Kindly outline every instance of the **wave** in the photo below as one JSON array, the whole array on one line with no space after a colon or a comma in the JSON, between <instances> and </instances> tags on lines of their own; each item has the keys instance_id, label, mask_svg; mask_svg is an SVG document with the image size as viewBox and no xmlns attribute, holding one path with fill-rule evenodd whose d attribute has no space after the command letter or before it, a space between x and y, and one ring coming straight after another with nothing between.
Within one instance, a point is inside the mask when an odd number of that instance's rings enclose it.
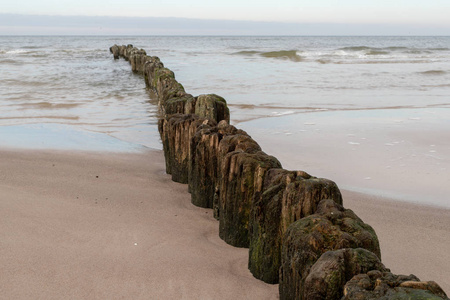
<instances>
[{"instance_id":1,"label":"wave","mask_svg":"<svg viewBox=\"0 0 450 300\"><path fill-rule=\"evenodd\" d=\"M290 50L270 51L266 52L251 50L247 50L245 51L241 51L233 53L233 55L239 55L250 56L259 55L266 58L284 59L289 60L296 62L300 62L304 59L299 55L298 55L296 50Z\"/></svg>"},{"instance_id":2,"label":"wave","mask_svg":"<svg viewBox=\"0 0 450 300\"><path fill-rule=\"evenodd\" d=\"M20 105L24 107L24 109L32 108L33 109L39 108L40 109L68 109L80 106L82 104L78 103L52 103L44 101L36 103L21 103Z\"/></svg>"},{"instance_id":3,"label":"wave","mask_svg":"<svg viewBox=\"0 0 450 300\"><path fill-rule=\"evenodd\" d=\"M21 47L21 49L40 49L43 47L39 46L25 46Z\"/></svg>"},{"instance_id":4,"label":"wave","mask_svg":"<svg viewBox=\"0 0 450 300\"><path fill-rule=\"evenodd\" d=\"M281 51L274 51L261 53L260 55L264 57L271 58L287 59L298 62L301 61L302 61L302 57L298 55L296 50L283 50Z\"/></svg>"},{"instance_id":5,"label":"wave","mask_svg":"<svg viewBox=\"0 0 450 300\"><path fill-rule=\"evenodd\" d=\"M339 50L348 51L364 51L373 49L375 49L370 47L364 46L353 46L349 47L345 47L337 49ZM376 49L378 49L377 47Z\"/></svg>"},{"instance_id":6,"label":"wave","mask_svg":"<svg viewBox=\"0 0 450 300\"><path fill-rule=\"evenodd\" d=\"M49 54L43 53L41 54L35 54L31 55L32 57L37 58L46 58L50 56Z\"/></svg>"},{"instance_id":7,"label":"wave","mask_svg":"<svg viewBox=\"0 0 450 300\"><path fill-rule=\"evenodd\" d=\"M443 75L447 74L447 72L442 70L428 70L430 71L419 72L419 74L426 75Z\"/></svg>"},{"instance_id":8,"label":"wave","mask_svg":"<svg viewBox=\"0 0 450 300\"><path fill-rule=\"evenodd\" d=\"M8 85L13 86L11 85L18 86L31 86L35 87L46 86L50 84L50 82L46 81L32 81L13 79L3 81L6 82Z\"/></svg>"},{"instance_id":9,"label":"wave","mask_svg":"<svg viewBox=\"0 0 450 300\"><path fill-rule=\"evenodd\" d=\"M8 57L28 55L33 55L31 56L37 55L41 55L45 54L43 52L29 49L28 50L22 49L12 49L8 50L2 49L1 51L0 49L0 54Z\"/></svg>"},{"instance_id":10,"label":"wave","mask_svg":"<svg viewBox=\"0 0 450 300\"><path fill-rule=\"evenodd\" d=\"M241 51L233 53L233 55L238 55L251 56L256 54L260 54L262 52L258 51Z\"/></svg>"},{"instance_id":11,"label":"wave","mask_svg":"<svg viewBox=\"0 0 450 300\"><path fill-rule=\"evenodd\" d=\"M377 50L373 49L373 50L366 51L368 52L365 54L370 55L387 55L391 53L388 51L381 50Z\"/></svg>"},{"instance_id":12,"label":"wave","mask_svg":"<svg viewBox=\"0 0 450 300\"><path fill-rule=\"evenodd\" d=\"M375 52L379 51L386 52L392 51L405 50L410 49L406 47L395 47L397 46L391 47L385 47L379 48L379 47L359 46L350 46L352 47L348 47L338 48L338 50L348 51L359 52L364 51L371 52L371 51Z\"/></svg>"},{"instance_id":13,"label":"wave","mask_svg":"<svg viewBox=\"0 0 450 300\"><path fill-rule=\"evenodd\" d=\"M416 64L431 63L432 61L431 60L427 60L421 59L423 60L363 60L343 61L339 61L333 62L336 64L386 64Z\"/></svg>"},{"instance_id":14,"label":"wave","mask_svg":"<svg viewBox=\"0 0 450 300\"><path fill-rule=\"evenodd\" d=\"M60 116L44 115L38 116L34 115L36 116L18 116L4 117L0 117L0 120L4 120L27 119L31 120L36 119L52 119L73 120L78 120L81 118L78 116Z\"/></svg>"},{"instance_id":15,"label":"wave","mask_svg":"<svg viewBox=\"0 0 450 300\"><path fill-rule=\"evenodd\" d=\"M51 52L56 53L70 53L68 54L77 53L99 53L106 52L106 50L102 49L80 49L77 48L73 49L56 49Z\"/></svg>"},{"instance_id":16,"label":"wave","mask_svg":"<svg viewBox=\"0 0 450 300\"><path fill-rule=\"evenodd\" d=\"M410 54L431 54L432 52L432 51L417 49L410 49L408 50L403 53Z\"/></svg>"},{"instance_id":17,"label":"wave","mask_svg":"<svg viewBox=\"0 0 450 300\"><path fill-rule=\"evenodd\" d=\"M4 51L5 54L23 54L31 52L23 49L15 49L13 50Z\"/></svg>"},{"instance_id":18,"label":"wave","mask_svg":"<svg viewBox=\"0 0 450 300\"><path fill-rule=\"evenodd\" d=\"M318 59L315 61L321 64L327 64L334 63L329 59Z\"/></svg>"},{"instance_id":19,"label":"wave","mask_svg":"<svg viewBox=\"0 0 450 300\"><path fill-rule=\"evenodd\" d=\"M431 50L424 50L432 48L419 48L398 46L382 47L355 46L351 47L347 47L331 49L326 49L307 51L290 50L270 51L260 51L252 49L244 50L232 53L232 55L238 55L250 57L262 57L276 59L282 59L297 62L314 62L320 64L398 64L403 63L408 64L429 63L439 59L445 59L447 54L435 56ZM438 48L442 50L447 48Z\"/></svg>"},{"instance_id":20,"label":"wave","mask_svg":"<svg viewBox=\"0 0 450 300\"><path fill-rule=\"evenodd\" d=\"M387 47L383 48L383 49L395 51L402 50L406 50L410 49L408 47L400 46L390 46L392 47Z\"/></svg>"},{"instance_id":21,"label":"wave","mask_svg":"<svg viewBox=\"0 0 450 300\"><path fill-rule=\"evenodd\" d=\"M359 46L349 46L351 47L346 47L340 48L337 50L350 51L358 52L361 51L400 51L412 49L407 47L401 46L394 46L384 47L378 48L380 47Z\"/></svg>"},{"instance_id":22,"label":"wave","mask_svg":"<svg viewBox=\"0 0 450 300\"><path fill-rule=\"evenodd\" d=\"M359 46L351 46L349 47L338 48L338 50L349 52L363 52L368 55L376 55L380 54L385 55L389 54L393 52L401 53L414 54L420 54L424 53L426 54L433 53L433 51L449 51L450 49L445 47L437 48L417 48L413 47L395 46L384 47L378 48L379 47Z\"/></svg>"},{"instance_id":23,"label":"wave","mask_svg":"<svg viewBox=\"0 0 450 300\"><path fill-rule=\"evenodd\" d=\"M355 53L363 53L366 55L373 55L371 56L378 55L388 55L395 51L405 51L409 49L410 48L404 47L385 47L381 48L364 46L355 46L351 47L347 47L339 48L338 50L346 52Z\"/></svg>"},{"instance_id":24,"label":"wave","mask_svg":"<svg viewBox=\"0 0 450 300\"><path fill-rule=\"evenodd\" d=\"M0 65L4 64L9 65L7 64L12 65L23 65L23 63L19 61L11 59L2 59L4 60L0 60Z\"/></svg>"},{"instance_id":25,"label":"wave","mask_svg":"<svg viewBox=\"0 0 450 300\"><path fill-rule=\"evenodd\" d=\"M429 86L430 87L450 87L450 84L441 84L437 85ZM446 104L444 105L448 105L450 104Z\"/></svg>"}]
</instances>

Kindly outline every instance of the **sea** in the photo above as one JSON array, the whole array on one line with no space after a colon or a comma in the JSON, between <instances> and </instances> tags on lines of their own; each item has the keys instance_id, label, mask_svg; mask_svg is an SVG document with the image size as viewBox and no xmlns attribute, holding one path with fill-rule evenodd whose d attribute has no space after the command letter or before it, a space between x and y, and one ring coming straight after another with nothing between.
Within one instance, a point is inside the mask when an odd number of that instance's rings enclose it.
<instances>
[{"instance_id":1,"label":"sea","mask_svg":"<svg viewBox=\"0 0 450 300\"><path fill-rule=\"evenodd\" d=\"M332 179L342 188L423 204L450 208L450 63L450 37L314 36L0 36L0 146L18 148L128 152L162 148L157 129L158 108L141 75L132 73L128 61L113 59L108 47L115 45L131 44L146 51L148 55L159 57L166 67L175 72L176 79L193 95L215 93L225 98L230 108L232 124L247 131L262 147L265 152L278 158L285 168L303 170L315 176Z\"/></svg>"}]
</instances>

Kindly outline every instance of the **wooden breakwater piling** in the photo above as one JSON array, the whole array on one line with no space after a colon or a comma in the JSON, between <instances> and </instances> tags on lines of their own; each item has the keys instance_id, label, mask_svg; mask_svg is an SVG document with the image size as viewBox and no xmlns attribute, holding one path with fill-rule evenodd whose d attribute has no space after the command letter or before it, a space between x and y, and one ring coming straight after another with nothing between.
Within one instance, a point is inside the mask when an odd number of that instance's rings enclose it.
<instances>
[{"instance_id":1,"label":"wooden breakwater piling","mask_svg":"<svg viewBox=\"0 0 450 300\"><path fill-rule=\"evenodd\" d=\"M280 299L448 299L442 289L434 281L421 281L413 275L394 275L382 263L378 239L372 227L361 220L353 211L344 208L341 193L333 181L312 176L303 171L285 171L276 158L263 152L260 146L244 131L230 125L230 114L225 99L215 94L193 96L187 93L184 88L175 78L175 74L165 67L158 57L148 56L144 50L128 45L115 45L109 48L115 59L123 58L130 62L132 71L142 75L147 86L155 92L160 113L158 127L163 145L167 172L177 182L188 184L191 200L194 205L213 209L215 218L219 220L219 234L222 239L233 246L249 248L249 269L255 277L269 283L279 283Z\"/></svg>"}]
</instances>

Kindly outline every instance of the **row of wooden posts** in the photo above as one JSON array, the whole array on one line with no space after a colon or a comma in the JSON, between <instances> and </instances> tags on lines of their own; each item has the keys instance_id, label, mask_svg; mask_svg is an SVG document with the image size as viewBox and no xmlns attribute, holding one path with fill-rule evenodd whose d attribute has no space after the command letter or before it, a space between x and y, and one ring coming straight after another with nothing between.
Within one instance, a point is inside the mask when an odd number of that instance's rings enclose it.
<instances>
[{"instance_id":1,"label":"row of wooden posts","mask_svg":"<svg viewBox=\"0 0 450 300\"><path fill-rule=\"evenodd\" d=\"M375 231L352 211L343 207L343 200L337 185L331 180L314 177L303 171L291 171L283 169L280 162L274 157L264 153L259 145L244 131L230 125L230 114L225 99L215 94L195 96L188 94L180 83L176 80L173 72L165 67L158 57L148 56L144 50L129 46L113 45L110 50L116 60L122 57L130 62L132 71L143 75L147 86L155 91L161 116L158 125L164 152L167 172L175 182L187 184L193 205L213 209L215 218L219 220L219 236L232 246L249 248L249 269L255 277L271 284L279 283L280 299L377 299L391 295L428 296L432 299L447 299L441 288L434 281L422 282L415 276L394 275L382 264L379 243Z\"/></svg>"}]
</instances>

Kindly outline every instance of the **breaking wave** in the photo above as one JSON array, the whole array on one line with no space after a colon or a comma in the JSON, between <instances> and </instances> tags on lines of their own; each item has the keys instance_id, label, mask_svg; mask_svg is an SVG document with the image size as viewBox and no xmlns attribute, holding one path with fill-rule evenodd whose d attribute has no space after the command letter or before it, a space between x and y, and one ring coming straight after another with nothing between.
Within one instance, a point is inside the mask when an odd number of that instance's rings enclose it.
<instances>
[{"instance_id":1,"label":"breaking wave","mask_svg":"<svg viewBox=\"0 0 450 300\"><path fill-rule=\"evenodd\" d=\"M373 49L373 50L366 51L368 52L365 54L370 55L387 55L391 53L388 51L381 50L377 50Z\"/></svg>"},{"instance_id":2,"label":"breaking wave","mask_svg":"<svg viewBox=\"0 0 450 300\"><path fill-rule=\"evenodd\" d=\"M4 51L3 53L8 54L25 54L31 52L23 49L15 49L13 50Z\"/></svg>"},{"instance_id":3,"label":"breaking wave","mask_svg":"<svg viewBox=\"0 0 450 300\"><path fill-rule=\"evenodd\" d=\"M415 54L422 54L420 53L427 54L431 53L434 51L449 51L450 49L445 47L439 48L426 48L404 47L395 46L378 48L379 47L357 46L347 47L339 48L338 50L350 52L362 52L368 55L377 55L379 54L386 55L390 54L394 52L396 53Z\"/></svg>"},{"instance_id":4,"label":"breaking wave","mask_svg":"<svg viewBox=\"0 0 450 300\"><path fill-rule=\"evenodd\" d=\"M250 56L262 53L259 51L238 51L240 52L236 52L232 54L237 55Z\"/></svg>"},{"instance_id":5,"label":"breaking wave","mask_svg":"<svg viewBox=\"0 0 450 300\"><path fill-rule=\"evenodd\" d=\"M280 51L274 51L261 53L261 56L269 58L289 59L290 60L298 62L303 60L302 59L301 56L298 55L296 50L284 50Z\"/></svg>"},{"instance_id":6,"label":"breaking wave","mask_svg":"<svg viewBox=\"0 0 450 300\"><path fill-rule=\"evenodd\" d=\"M303 60L303 58L299 55L298 54L296 50L282 50L278 51L271 51L267 52L259 51L240 51L232 54L238 55L251 56L255 55L259 55L266 58L270 58L281 59L290 60L295 62L299 62Z\"/></svg>"},{"instance_id":7,"label":"breaking wave","mask_svg":"<svg viewBox=\"0 0 450 300\"><path fill-rule=\"evenodd\" d=\"M340 48L337 50L350 51L367 51L373 49L380 49L378 48L373 48L365 46L353 46L351 47L346 47Z\"/></svg>"},{"instance_id":8,"label":"breaking wave","mask_svg":"<svg viewBox=\"0 0 450 300\"><path fill-rule=\"evenodd\" d=\"M388 46L373 47L371 46L361 45L359 46L333 47L318 49L286 50L281 50L269 51L265 49L252 48L232 53L232 55L238 55L247 57L260 58L281 59L296 62L314 62L320 64L396 64L403 63L408 64L425 63L445 61L449 54L450 48L446 47ZM424 74L433 75L441 75L445 73L438 73L432 72Z\"/></svg>"}]
</instances>

